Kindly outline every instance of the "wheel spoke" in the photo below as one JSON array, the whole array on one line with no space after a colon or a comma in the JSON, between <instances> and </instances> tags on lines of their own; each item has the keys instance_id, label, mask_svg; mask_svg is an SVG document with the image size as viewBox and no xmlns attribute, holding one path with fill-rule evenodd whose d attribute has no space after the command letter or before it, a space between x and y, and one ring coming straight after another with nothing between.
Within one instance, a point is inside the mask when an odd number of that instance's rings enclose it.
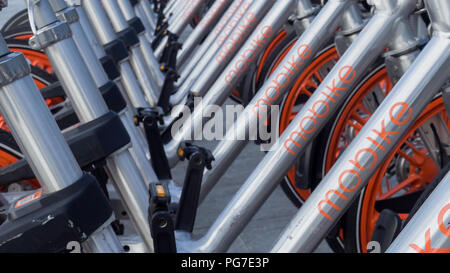
<instances>
[{"instance_id":1,"label":"wheel spoke","mask_svg":"<svg viewBox=\"0 0 450 273\"><path fill-rule=\"evenodd\" d=\"M412 185L414 183L420 182L422 178L420 176L416 175L412 175L405 180L394 187L389 191L380 196L379 200L382 200L390 198L395 194L407 187Z\"/></svg>"}]
</instances>

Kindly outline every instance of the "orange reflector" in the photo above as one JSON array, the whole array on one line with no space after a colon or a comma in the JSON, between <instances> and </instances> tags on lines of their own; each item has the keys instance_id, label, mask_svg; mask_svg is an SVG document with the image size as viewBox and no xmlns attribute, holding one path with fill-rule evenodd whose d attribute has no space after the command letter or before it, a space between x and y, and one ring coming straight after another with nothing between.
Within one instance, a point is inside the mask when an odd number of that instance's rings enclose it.
<instances>
[{"instance_id":1,"label":"orange reflector","mask_svg":"<svg viewBox=\"0 0 450 273\"><path fill-rule=\"evenodd\" d=\"M166 195L164 189L165 188L161 185L156 185L157 196L160 197L165 197Z\"/></svg>"}]
</instances>

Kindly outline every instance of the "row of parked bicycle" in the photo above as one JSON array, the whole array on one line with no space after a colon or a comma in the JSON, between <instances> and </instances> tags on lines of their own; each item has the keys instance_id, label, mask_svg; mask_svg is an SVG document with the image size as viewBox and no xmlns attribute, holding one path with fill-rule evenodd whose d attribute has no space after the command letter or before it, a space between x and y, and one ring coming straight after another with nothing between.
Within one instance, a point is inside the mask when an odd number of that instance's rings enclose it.
<instances>
[{"instance_id":1,"label":"row of parked bicycle","mask_svg":"<svg viewBox=\"0 0 450 273\"><path fill-rule=\"evenodd\" d=\"M299 209L270 252L312 252L325 238L334 252L450 252L450 120L450 1L432 0L116 0L25 0L27 9L15 14L0 31L0 252L149 252L164 253L187 252L226 252L277 186L281 185L287 196ZM202 238L193 240L192 235L199 205L229 170L230 166L249 143L264 146L271 143L263 159ZM225 104L229 96L244 107L212 152L192 141L202 133L203 126L219 115L204 115ZM188 164L182 188L174 183L171 172L181 160L187 160ZM272 135L268 140L253 129L260 126ZM7 7L7 1L0 0L0 9Z\"/></svg>"}]
</instances>

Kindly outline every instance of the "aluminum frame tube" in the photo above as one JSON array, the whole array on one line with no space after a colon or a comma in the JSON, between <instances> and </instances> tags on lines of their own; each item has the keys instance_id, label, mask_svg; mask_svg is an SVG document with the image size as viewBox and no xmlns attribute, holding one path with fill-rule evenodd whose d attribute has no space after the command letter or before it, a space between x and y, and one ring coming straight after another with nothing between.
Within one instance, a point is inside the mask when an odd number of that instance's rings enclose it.
<instances>
[{"instance_id":1,"label":"aluminum frame tube","mask_svg":"<svg viewBox=\"0 0 450 273\"><path fill-rule=\"evenodd\" d=\"M45 53L52 64L55 68L55 71L66 93L69 98L76 113L82 123L90 122L104 115L109 111L86 66L72 38L68 36L60 40L51 44L44 48ZM153 249L153 242L150 234L150 230L147 222L148 214L147 210L149 197L145 183L128 150L129 146L122 149L106 159L108 172L114 176L110 177L119 193L138 232L150 251ZM60 22L54 17L46 19L55 22L47 27L38 26L38 30L37 37L43 31L61 24L66 24ZM46 10L48 8L44 5L39 5L40 9ZM40 3L48 3L47 0L41 0Z\"/></svg>"},{"instance_id":2,"label":"aluminum frame tube","mask_svg":"<svg viewBox=\"0 0 450 273\"><path fill-rule=\"evenodd\" d=\"M4 63L9 57L9 61L20 60L16 63L15 71L24 70L22 74L15 80L0 86L0 107L2 114L23 154L40 183L45 194L52 193L63 189L78 181L83 174L74 156L37 88L30 74L30 68L22 53L13 53L0 57L0 63ZM105 226L101 227L88 238L87 242L94 246L96 252L121 252L122 248L108 221ZM0 44L0 52L9 50L4 43L4 49ZM4 40L0 33L0 41ZM17 73L12 76L17 77Z\"/></svg>"},{"instance_id":3,"label":"aluminum frame tube","mask_svg":"<svg viewBox=\"0 0 450 273\"><path fill-rule=\"evenodd\" d=\"M191 55L194 50L201 40L205 38L219 20L221 15L233 2L237 2L239 0L217 0L211 7L193 31L189 36L183 43L183 48L178 52L177 59L177 65L178 67L182 66L185 62Z\"/></svg>"},{"instance_id":4,"label":"aluminum frame tube","mask_svg":"<svg viewBox=\"0 0 450 273\"><path fill-rule=\"evenodd\" d=\"M257 62L257 57L270 42L281 28L285 21L279 19L282 17L287 18L292 9L289 9L293 3L290 1L280 1L275 3L269 13L261 20L257 22L258 26L256 28L236 55L211 87L210 90L202 100L202 104L207 107L213 105L222 104L225 100L238 80L244 76L246 70L252 62ZM197 134L199 128L205 124L209 119L202 116L204 112L208 108L197 107L185 123L181 129L174 133L173 138L165 147L167 156L170 166L175 166L179 159L177 155L177 150L182 141L190 139L192 134ZM236 73L236 67L240 68L243 61L247 64L245 69L241 69ZM252 13L252 8L248 10ZM254 41L258 41L256 44Z\"/></svg>"},{"instance_id":5,"label":"aluminum frame tube","mask_svg":"<svg viewBox=\"0 0 450 273\"><path fill-rule=\"evenodd\" d=\"M216 39L222 35L226 35L222 31L228 28L228 25L232 22L237 23L238 20L231 21L234 17L236 13L244 2L244 0L236 0L227 10L211 32L203 42L201 46L197 49L195 53L189 60L185 65L177 65L177 67L180 72L180 77L177 82L177 86L181 86L184 81L189 75L196 65L203 57L208 51L216 50L219 48L213 49L210 48L215 46L214 44ZM217 46L222 45L219 41ZM223 41L224 41L226 37L223 37ZM249 6L247 4L247 9ZM231 31L230 29L228 35Z\"/></svg>"},{"instance_id":6,"label":"aluminum frame tube","mask_svg":"<svg viewBox=\"0 0 450 273\"><path fill-rule=\"evenodd\" d=\"M236 140L234 135L243 136L248 140L250 125L258 123L258 116L254 114L254 111L263 110L265 100L272 105L279 105L286 94L290 89L295 80L313 60L316 55L336 33L333 30L337 28L348 8L356 3L356 0L342 1L329 0L327 3L316 16L310 25L300 37L292 48L277 68L265 82L255 96L228 131L225 137L214 149L213 154L215 161L211 170L205 170L200 196L200 200L204 200L207 195L218 182L222 176L234 161L247 144L247 140ZM284 81L279 84L283 87L276 86L279 94L267 101L266 91L272 89L281 77L284 77ZM218 104L222 104L225 101L222 99ZM270 114L269 108L266 110L267 114ZM349 25L350 29L355 26ZM361 22L355 22L356 25Z\"/></svg>"},{"instance_id":7,"label":"aluminum frame tube","mask_svg":"<svg viewBox=\"0 0 450 273\"><path fill-rule=\"evenodd\" d=\"M159 96L159 92L158 88L153 81L150 76L148 69L148 64L143 61L145 61L142 47L141 43L136 44L138 45L133 46L129 49L130 53L130 62L142 89L145 95L146 99L150 106L156 106L158 101ZM102 0L104 10L109 18L111 22L116 33L120 32L130 27L122 12L117 1L115 0Z\"/></svg>"},{"instance_id":8,"label":"aluminum frame tube","mask_svg":"<svg viewBox=\"0 0 450 273\"><path fill-rule=\"evenodd\" d=\"M164 82L165 76L160 69L160 65L158 61L155 57L153 51L149 42L146 36L149 30L146 30L145 33L139 33L138 36L140 43L140 49L144 58L145 62L147 65L146 67L150 77L151 82L155 85L155 88L158 94L161 92ZM136 18L136 14L129 0L121 0L117 2L119 7L123 14L124 18L128 21L133 20L131 19ZM153 98L156 100L158 98Z\"/></svg>"}]
</instances>

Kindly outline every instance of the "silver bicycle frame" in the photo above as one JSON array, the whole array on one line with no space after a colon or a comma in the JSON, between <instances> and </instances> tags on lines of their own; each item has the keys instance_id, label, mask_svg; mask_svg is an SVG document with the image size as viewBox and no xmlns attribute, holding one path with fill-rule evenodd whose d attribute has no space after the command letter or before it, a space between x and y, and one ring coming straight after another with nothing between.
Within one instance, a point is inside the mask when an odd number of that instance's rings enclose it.
<instances>
[{"instance_id":1,"label":"silver bicycle frame","mask_svg":"<svg viewBox=\"0 0 450 273\"><path fill-rule=\"evenodd\" d=\"M332 115L345 100L345 90L351 90L367 68L382 51L387 44L392 50L396 46L388 43L390 30L395 29L394 26L408 21L408 16L416 6L409 1L396 1L390 6L393 10L381 8L382 12L378 11L351 46L331 71L301 110L295 119L241 188L208 231L204 238L190 247L190 243L185 234L178 235L188 242L186 249L194 249L201 252L212 249L220 251L224 250L246 225L279 183L282 178L293 164L296 158L295 154L298 154L327 122L326 118ZM313 117L308 113L314 113ZM285 145L286 141L290 145ZM324 104L328 100L328 104Z\"/></svg>"},{"instance_id":2,"label":"silver bicycle frame","mask_svg":"<svg viewBox=\"0 0 450 273\"><path fill-rule=\"evenodd\" d=\"M170 103L174 105L180 104L187 96L194 84L198 83L199 86L205 87L209 84L213 84L218 75L226 66L236 54L241 47L247 40L249 36L255 29L258 24L266 14L268 10L273 4L274 0L262 0L253 2L250 7L247 6L248 2L243 4L234 17L241 19L236 23L232 23L229 29L234 28L231 33L224 32L224 38L226 34L226 39L221 41L219 37L219 44L215 50L217 44L214 44L202 58L183 83L175 94L171 96Z\"/></svg>"},{"instance_id":3,"label":"silver bicycle frame","mask_svg":"<svg viewBox=\"0 0 450 273\"><path fill-rule=\"evenodd\" d=\"M47 0L41 0L33 6L33 20L29 21L36 24L37 32L30 40L30 45L36 49L43 49L55 69L56 74L68 96L81 123L89 122L103 116L109 111L86 66L71 36L70 30L66 23L58 21ZM106 169L127 211L143 241L149 250L153 250L153 244L148 223L148 206L149 194L144 181L127 147L124 147L106 159ZM58 35L52 36L53 40L48 40L49 31Z\"/></svg>"},{"instance_id":4,"label":"silver bicycle frame","mask_svg":"<svg viewBox=\"0 0 450 273\"><path fill-rule=\"evenodd\" d=\"M211 87L210 90L202 100L202 104L207 107L223 100L230 94L227 90L231 90L230 81L230 75L236 83L243 77L248 67L257 60L257 57L277 34L285 22L279 18L288 18L289 14L292 13L295 1L280 1L275 3L270 11L259 24L233 59L223 71ZM197 107L190 116L188 121L183 126L173 137L172 141L165 146L170 166L174 166L178 161L177 151L180 144L184 140L189 139L192 133L197 133L199 127L206 123L208 119L203 117L203 111L207 109L202 107ZM252 10L253 6L249 9L250 14L258 14ZM241 68L242 61L246 63L246 68ZM237 66L239 69L239 73L235 73Z\"/></svg>"},{"instance_id":5,"label":"silver bicycle frame","mask_svg":"<svg viewBox=\"0 0 450 273\"><path fill-rule=\"evenodd\" d=\"M194 69L199 66L204 67L208 64L207 61L211 59L216 52L222 45L225 41L251 5L252 1L250 0L237 0L227 11L221 19L216 25L211 34L207 38L202 45L196 52L186 65L181 67L180 77L176 85L180 88L184 83Z\"/></svg>"},{"instance_id":6,"label":"silver bicycle frame","mask_svg":"<svg viewBox=\"0 0 450 273\"><path fill-rule=\"evenodd\" d=\"M147 32L149 35L149 42L152 42L154 37L154 32L157 26L157 18L155 18L155 14L154 14L149 2L150 1L143 0L139 0L138 4L135 7L136 14L139 16L145 25ZM153 33L148 33L150 31Z\"/></svg>"},{"instance_id":7,"label":"silver bicycle frame","mask_svg":"<svg viewBox=\"0 0 450 273\"><path fill-rule=\"evenodd\" d=\"M100 1L96 1L82 0L81 6L85 11L98 38L103 47L104 46L117 39L117 37L113 28L101 5ZM146 108L150 106L146 100L144 94L133 70L131 66L129 58L123 60L118 64L121 75L123 85L126 91L126 97L133 107L138 108Z\"/></svg>"},{"instance_id":8,"label":"silver bicycle frame","mask_svg":"<svg viewBox=\"0 0 450 273\"><path fill-rule=\"evenodd\" d=\"M310 252L320 243L323 238L350 205L357 197L380 165L399 143L406 133L426 106L430 102L447 79L450 74L450 42L448 17L440 17L445 13L439 13L446 8L442 1L432 0L427 2L431 17L436 30L431 40L377 110L335 164L299 211L274 247L272 252ZM383 4L393 4L393 0L388 2L376 2L377 8L381 8ZM393 37L397 38L398 32L394 32ZM412 1L406 4L412 5Z\"/></svg>"},{"instance_id":9,"label":"silver bicycle frame","mask_svg":"<svg viewBox=\"0 0 450 273\"><path fill-rule=\"evenodd\" d=\"M242 34L244 26L250 25L249 14L247 13L227 39L227 40L217 52L206 69L199 76L196 81L189 82L189 78L186 82L189 84L190 90L195 96L203 97L205 95L209 88L215 81L220 74L227 66L238 52L241 45L244 45L245 40L252 32L255 28L249 31L247 35ZM257 22L261 21L262 19L272 15L266 11L276 5L273 3L269 3L264 8L264 9L254 14L261 14L261 18L255 17ZM248 67L242 67L238 64L236 64L234 69L239 69L239 72L243 72ZM294 11L294 6L292 9L281 15L279 18L283 18L286 14L288 15ZM264 32L260 32L260 40L264 39ZM259 40L253 40L255 47L259 46L258 43ZM275 30L266 28L267 32ZM289 1L286 1L285 5L290 5ZM238 43L242 38L242 44ZM251 7L248 11L251 12Z\"/></svg>"},{"instance_id":10,"label":"silver bicycle frame","mask_svg":"<svg viewBox=\"0 0 450 273\"><path fill-rule=\"evenodd\" d=\"M149 42L146 36L149 31L147 30L143 33L138 34L139 39L140 43L140 48L146 64L147 64L147 70L149 74L151 82L154 83L158 96L162 89L164 83L165 77L160 69L160 65L158 61L155 57L153 51ZM137 17L132 6L129 0L118 0L117 2L123 14L124 18L128 21Z\"/></svg>"},{"instance_id":11,"label":"silver bicycle frame","mask_svg":"<svg viewBox=\"0 0 450 273\"><path fill-rule=\"evenodd\" d=\"M220 15L230 6L232 2L236 2L238 0L217 0L211 7L206 14L186 40L183 43L183 47L177 56L177 65L178 67L182 66L192 53L201 40L206 37L206 36L220 19Z\"/></svg>"},{"instance_id":12,"label":"silver bicycle frame","mask_svg":"<svg viewBox=\"0 0 450 273\"><path fill-rule=\"evenodd\" d=\"M250 125L258 122L260 112L270 115L270 110L264 106L279 105L287 92L291 89L291 86L308 65L313 61L314 57L325 45L333 36L339 24L342 19L353 18L349 22L342 27L342 31L358 28L362 23L359 12L350 7L355 5L356 1L340 1L330 0L321 10L314 19L305 16L303 20L312 20L311 24L299 38L295 44L277 68L265 82L256 95L241 114L233 125L227 132L227 134L214 150L213 155L215 159L212 169L204 171L204 181L202 185L200 199L202 201L217 183L236 158L244 148L248 142L250 132ZM302 5L301 9L305 14L309 14L313 18L313 9L309 0L305 1L299 1ZM275 95L268 97L266 93L272 89L276 91ZM241 136L245 136L245 140L239 140L235 139L234 135ZM221 101L214 101L218 104L223 104L225 96L224 95ZM353 16L342 16L346 13L350 13Z\"/></svg>"},{"instance_id":13,"label":"silver bicycle frame","mask_svg":"<svg viewBox=\"0 0 450 273\"><path fill-rule=\"evenodd\" d=\"M168 31L179 36L180 36L190 22L193 18L195 14L200 8L202 6L203 0L191 0L191 2L186 8L186 9L181 11L179 16L176 16L176 20L172 22L169 21ZM157 58L161 57L166 43L168 39L166 35L163 39L158 47L155 51L155 55Z\"/></svg>"},{"instance_id":14,"label":"silver bicycle frame","mask_svg":"<svg viewBox=\"0 0 450 273\"><path fill-rule=\"evenodd\" d=\"M147 100L150 106L156 106L159 98L160 91L150 77L150 73L148 69L148 64L143 61L145 61L143 52L151 53L147 51L150 47L147 48L143 45L148 44L148 42L141 32L139 35L139 43L133 46L129 49L130 53L130 58L131 64L136 74L138 81L139 82ZM123 15L119 6L117 0L102 0L103 5L104 9L110 20L116 33L120 32L128 28L129 28L129 24Z\"/></svg>"},{"instance_id":15,"label":"silver bicycle frame","mask_svg":"<svg viewBox=\"0 0 450 273\"><path fill-rule=\"evenodd\" d=\"M78 164L36 86L30 74L30 67L22 53L10 53L8 48L1 34L0 36L0 110L24 156L41 184L43 192L47 194L60 191L78 181L83 174ZM122 252L122 247L110 225L113 217L107 223L91 235L86 244L90 246L90 250L103 253Z\"/></svg>"},{"instance_id":16,"label":"silver bicycle frame","mask_svg":"<svg viewBox=\"0 0 450 273\"><path fill-rule=\"evenodd\" d=\"M175 9L179 8L180 2L182 3L186 2L183 0L171 0L168 5L165 7L164 11L163 11L166 16L166 17L171 15L171 14Z\"/></svg>"},{"instance_id":17,"label":"silver bicycle frame","mask_svg":"<svg viewBox=\"0 0 450 273\"><path fill-rule=\"evenodd\" d=\"M79 20L71 20L68 23L72 31L72 36L83 59L96 83L97 88L104 86L109 80L99 60L105 55L103 49L99 46L100 56L96 56L90 45L91 44L85 34L85 29L91 30L90 22L84 22L85 28L81 28L81 16ZM129 134L132 144L129 149L135 162L138 166L145 180L147 185L158 180L147 158L148 148L147 142L132 121L132 112L129 108L119 113L118 113ZM62 19L67 18L76 18L79 10L83 15L84 11L81 7L76 8L76 12L72 10L75 8L67 8L67 6L63 0L49 0L52 6Z\"/></svg>"},{"instance_id":18,"label":"silver bicycle frame","mask_svg":"<svg viewBox=\"0 0 450 273\"><path fill-rule=\"evenodd\" d=\"M443 179L421 207L387 250L386 253L450 253L450 233L449 229L450 217L450 171Z\"/></svg>"}]
</instances>

